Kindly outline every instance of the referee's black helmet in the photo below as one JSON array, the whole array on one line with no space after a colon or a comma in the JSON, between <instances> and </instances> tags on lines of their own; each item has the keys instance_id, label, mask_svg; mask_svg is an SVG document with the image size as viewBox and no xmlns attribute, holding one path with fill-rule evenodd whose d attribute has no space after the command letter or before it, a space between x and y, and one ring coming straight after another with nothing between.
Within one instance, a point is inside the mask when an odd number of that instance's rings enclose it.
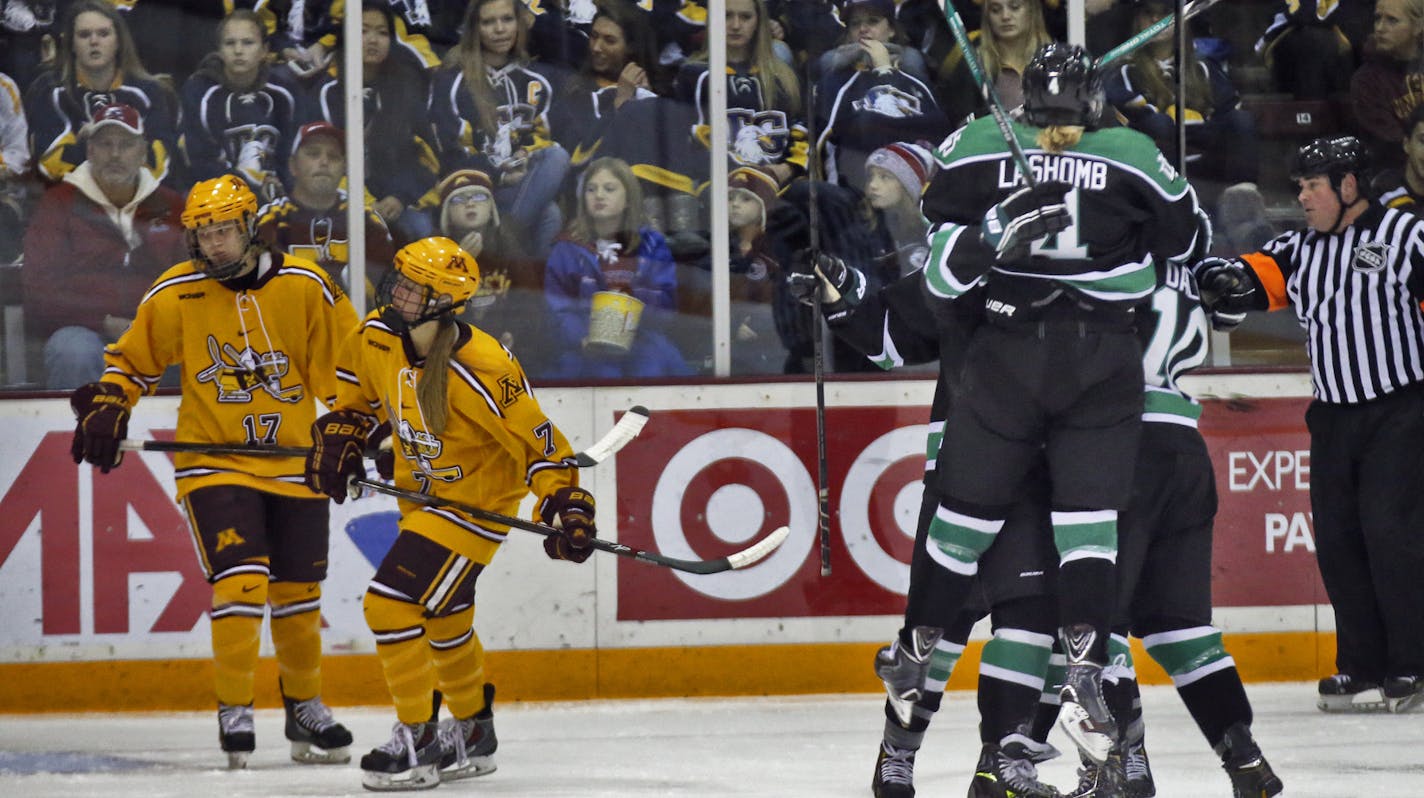
<instances>
[{"instance_id":1,"label":"referee's black helmet","mask_svg":"<svg viewBox=\"0 0 1424 798\"><path fill-rule=\"evenodd\" d=\"M1094 68L1092 59L1081 46L1050 42L1038 50L1023 71L1024 117L1028 123L1037 127L1060 126L1097 126L1103 107L1104 95L1101 77Z\"/></svg>"},{"instance_id":2,"label":"referee's black helmet","mask_svg":"<svg viewBox=\"0 0 1424 798\"><path fill-rule=\"evenodd\" d=\"M1337 136L1316 139L1300 147L1291 162L1290 175L1292 180L1323 175L1329 178L1332 186L1338 192L1345 174L1354 174L1361 196L1370 196L1370 170L1369 153L1360 140L1353 136Z\"/></svg>"}]
</instances>

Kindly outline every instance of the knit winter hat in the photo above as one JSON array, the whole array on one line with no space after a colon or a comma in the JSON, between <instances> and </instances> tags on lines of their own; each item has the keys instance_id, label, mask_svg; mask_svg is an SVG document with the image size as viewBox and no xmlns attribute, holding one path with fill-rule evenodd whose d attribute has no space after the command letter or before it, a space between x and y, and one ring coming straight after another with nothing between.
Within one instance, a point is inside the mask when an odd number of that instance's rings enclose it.
<instances>
[{"instance_id":1,"label":"knit winter hat","mask_svg":"<svg viewBox=\"0 0 1424 798\"><path fill-rule=\"evenodd\" d=\"M866 161L867 170L872 166L884 169L896 178L902 185L907 195L918 200L933 174L934 164L931 153L925 148L919 145L906 142L895 142L873 151Z\"/></svg>"},{"instance_id":2,"label":"knit winter hat","mask_svg":"<svg viewBox=\"0 0 1424 798\"><path fill-rule=\"evenodd\" d=\"M453 197L464 196L484 195L491 204L491 223L497 226L499 222L498 208L494 204L493 184L489 175L477 170L465 169L454 172L442 180L437 187L441 202L440 225L441 230L449 230L450 201Z\"/></svg>"},{"instance_id":3,"label":"knit winter hat","mask_svg":"<svg viewBox=\"0 0 1424 798\"><path fill-rule=\"evenodd\" d=\"M774 177L764 170L754 167L741 167L731 172L728 177L728 190L742 190L750 192L760 202L762 209L762 227L765 229L768 211L773 207L778 195L779 187Z\"/></svg>"}]
</instances>

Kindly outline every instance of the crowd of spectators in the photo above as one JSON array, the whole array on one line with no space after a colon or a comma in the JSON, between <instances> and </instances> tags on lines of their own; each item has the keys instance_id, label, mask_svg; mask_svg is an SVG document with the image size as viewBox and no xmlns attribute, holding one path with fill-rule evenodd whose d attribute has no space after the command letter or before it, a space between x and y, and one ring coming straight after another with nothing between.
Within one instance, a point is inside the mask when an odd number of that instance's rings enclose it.
<instances>
[{"instance_id":1,"label":"crowd of spectators","mask_svg":"<svg viewBox=\"0 0 1424 798\"><path fill-rule=\"evenodd\" d=\"M726 202L730 224L733 374L799 373L807 370L810 321L777 286L818 225L820 245L887 283L924 261L918 194L934 169L929 151L962 123L988 111L935 0L726 0L726 35L727 197L710 198L710 75L704 0L369 0L360 6L366 189L366 275L373 290L395 246L440 232L476 255L486 280L468 313L512 348L537 377L574 380L706 375L712 370L710 204ZM0 265L21 271L25 315L40 387L63 388L92 379L99 348L119 335L143 285L185 254L177 216L192 183L224 173L238 174L262 197L264 238L347 279L345 109L341 3L0 0ZM1233 209L1230 227L1257 239L1270 233L1264 202L1287 188L1262 184L1267 153L1251 100L1330 103L1344 127L1366 141L1399 203L1424 194L1424 135L1417 110L1424 98L1424 0L1378 0L1358 3L1254 0L1218 6L1190 22L1184 100L1177 99L1172 30L1110 67L1105 122L1140 128L1183 165L1207 204L1252 209L1247 225ZM989 77L1010 110L1020 105L1019 73L1038 45L1067 37L1067 3L1060 0L954 0ZM1087 41L1100 53L1173 10L1171 0L1087 0ZM1255 9L1250 39L1233 34L1222 18ZM619 312L629 335L621 341L605 328ZM864 368L855 357L831 358L837 371ZM1176 152L1178 119L1186 126L1186 150ZM114 291L74 290L103 283Z\"/></svg>"}]
</instances>

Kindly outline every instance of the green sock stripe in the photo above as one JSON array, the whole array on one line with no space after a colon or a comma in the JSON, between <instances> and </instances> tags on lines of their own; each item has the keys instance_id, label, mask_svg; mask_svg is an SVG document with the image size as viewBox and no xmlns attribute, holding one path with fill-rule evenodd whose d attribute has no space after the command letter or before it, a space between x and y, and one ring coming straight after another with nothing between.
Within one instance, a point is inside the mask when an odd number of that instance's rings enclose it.
<instances>
[{"instance_id":1,"label":"green sock stripe","mask_svg":"<svg viewBox=\"0 0 1424 798\"><path fill-rule=\"evenodd\" d=\"M1174 679L1186 676L1229 657L1222 645L1222 632L1211 627L1200 627L1196 630L1183 630L1197 633L1185 636L1179 633L1149 636L1144 642L1149 655Z\"/></svg>"},{"instance_id":2,"label":"green sock stripe","mask_svg":"<svg viewBox=\"0 0 1424 798\"><path fill-rule=\"evenodd\" d=\"M1046 644L1041 645L1021 640L1008 639L997 635L985 644L981 658L981 671L988 669L1010 674L1016 674L1024 678L1007 678L1002 674L994 674L999 678L1019 683L1031 682L1031 686L1038 687L1039 681L1043 679L1051 653L1051 639L1045 636Z\"/></svg>"},{"instance_id":3,"label":"green sock stripe","mask_svg":"<svg viewBox=\"0 0 1424 798\"><path fill-rule=\"evenodd\" d=\"M1115 555L1117 551L1117 522L1115 513L1053 513L1053 529L1055 544L1062 560L1067 560L1085 556Z\"/></svg>"},{"instance_id":4,"label":"green sock stripe","mask_svg":"<svg viewBox=\"0 0 1424 798\"><path fill-rule=\"evenodd\" d=\"M1110 635L1108 643L1108 661L1118 664L1130 669L1134 666L1130 645L1126 638L1118 635Z\"/></svg>"},{"instance_id":5,"label":"green sock stripe","mask_svg":"<svg viewBox=\"0 0 1424 798\"><path fill-rule=\"evenodd\" d=\"M941 507L932 521L928 533L930 543L948 557L966 564L976 563L979 558L992 544L1003 524L1003 520L993 521L973 518L948 511Z\"/></svg>"}]
</instances>

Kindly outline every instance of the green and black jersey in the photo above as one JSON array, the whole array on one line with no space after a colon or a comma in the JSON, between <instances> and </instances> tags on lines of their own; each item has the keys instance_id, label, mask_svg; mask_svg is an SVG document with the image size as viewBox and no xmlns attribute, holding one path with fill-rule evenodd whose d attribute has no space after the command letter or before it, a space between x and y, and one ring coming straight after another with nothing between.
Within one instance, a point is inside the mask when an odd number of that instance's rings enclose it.
<instances>
[{"instance_id":1,"label":"green and black jersey","mask_svg":"<svg viewBox=\"0 0 1424 798\"><path fill-rule=\"evenodd\" d=\"M1071 185L1065 200L1074 222L1066 229L1034 244L1027 256L1016 261L996 262L994 251L980 240L980 226L987 210L1024 185L993 118L976 119L951 136L934 151L940 170L923 196L922 209L931 226L926 282L932 296L953 300L981 282L990 281L990 302L1008 297L1032 305L1068 290L1088 305L1133 305L1146 299L1162 280L1156 265L1183 258L1193 249L1198 230L1196 193L1166 160L1149 137L1125 127L1086 131L1077 145L1061 153L1050 153L1037 146L1038 128L1016 123L1012 126L1038 182L1060 181Z\"/></svg>"}]
</instances>

